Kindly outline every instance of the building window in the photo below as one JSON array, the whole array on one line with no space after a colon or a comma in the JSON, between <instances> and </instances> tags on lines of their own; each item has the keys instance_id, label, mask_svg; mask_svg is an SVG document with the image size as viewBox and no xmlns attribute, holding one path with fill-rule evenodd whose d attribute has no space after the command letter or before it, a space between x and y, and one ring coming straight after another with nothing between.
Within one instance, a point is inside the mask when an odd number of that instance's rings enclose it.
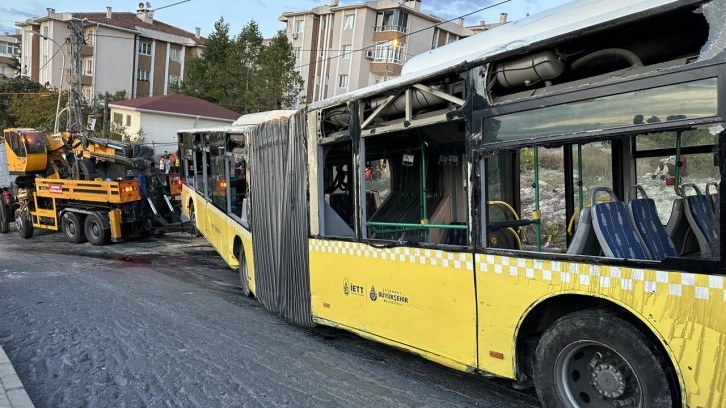
<instances>
[{"instance_id":1,"label":"building window","mask_svg":"<svg viewBox=\"0 0 726 408\"><path fill-rule=\"evenodd\" d=\"M295 23L295 28L294 32L297 33L302 33L304 30L304 20L296 20Z\"/></svg>"},{"instance_id":2,"label":"building window","mask_svg":"<svg viewBox=\"0 0 726 408\"><path fill-rule=\"evenodd\" d=\"M113 113L113 120L112 120L114 124L121 125L123 124L123 115L119 113Z\"/></svg>"},{"instance_id":3,"label":"building window","mask_svg":"<svg viewBox=\"0 0 726 408\"><path fill-rule=\"evenodd\" d=\"M171 48L170 51L170 59L174 61L181 61L181 49L175 48Z\"/></svg>"},{"instance_id":4,"label":"building window","mask_svg":"<svg viewBox=\"0 0 726 408\"><path fill-rule=\"evenodd\" d=\"M179 76L177 75L169 75L169 84L172 85L176 85L179 81Z\"/></svg>"},{"instance_id":5,"label":"building window","mask_svg":"<svg viewBox=\"0 0 726 408\"><path fill-rule=\"evenodd\" d=\"M302 48L300 47L294 47L293 52L294 50L294 54L296 61L300 61L302 58Z\"/></svg>"},{"instance_id":6,"label":"building window","mask_svg":"<svg viewBox=\"0 0 726 408\"><path fill-rule=\"evenodd\" d=\"M137 73L138 81L149 81L149 71L147 70L143 70L139 69Z\"/></svg>"},{"instance_id":7,"label":"building window","mask_svg":"<svg viewBox=\"0 0 726 408\"><path fill-rule=\"evenodd\" d=\"M337 83L338 88L347 88L348 86L348 75L344 74L340 74L339 76L338 74L338 85Z\"/></svg>"},{"instance_id":8,"label":"building window","mask_svg":"<svg viewBox=\"0 0 726 408\"><path fill-rule=\"evenodd\" d=\"M345 15L343 29L345 30L354 29L355 15L351 14L347 15Z\"/></svg>"},{"instance_id":9,"label":"building window","mask_svg":"<svg viewBox=\"0 0 726 408\"><path fill-rule=\"evenodd\" d=\"M342 51L341 49L342 58L345 59L351 59L352 55L352 45L342 45Z\"/></svg>"},{"instance_id":10,"label":"building window","mask_svg":"<svg viewBox=\"0 0 726 408\"><path fill-rule=\"evenodd\" d=\"M92 65L93 61L91 60L86 60L85 63L84 75L92 75L93 70L92 69Z\"/></svg>"},{"instance_id":11,"label":"building window","mask_svg":"<svg viewBox=\"0 0 726 408\"><path fill-rule=\"evenodd\" d=\"M150 43L144 42L140 42L139 44L138 53L142 55L151 55L152 44Z\"/></svg>"},{"instance_id":12,"label":"building window","mask_svg":"<svg viewBox=\"0 0 726 408\"><path fill-rule=\"evenodd\" d=\"M83 91L83 96L87 102L91 100L91 89L89 88L83 88L82 93Z\"/></svg>"},{"instance_id":13,"label":"building window","mask_svg":"<svg viewBox=\"0 0 726 408\"><path fill-rule=\"evenodd\" d=\"M89 30L86 37L86 44L90 46L94 46L95 40L95 34L94 30Z\"/></svg>"},{"instance_id":14,"label":"building window","mask_svg":"<svg viewBox=\"0 0 726 408\"><path fill-rule=\"evenodd\" d=\"M131 126L131 115L126 115L126 125L127 127Z\"/></svg>"},{"instance_id":15,"label":"building window","mask_svg":"<svg viewBox=\"0 0 726 408\"><path fill-rule=\"evenodd\" d=\"M400 43L394 47L391 42L378 42L375 47L374 62L385 62L399 64L403 63L405 54L404 50L405 44Z\"/></svg>"},{"instance_id":16,"label":"building window","mask_svg":"<svg viewBox=\"0 0 726 408\"><path fill-rule=\"evenodd\" d=\"M391 10L377 13L376 25L375 27L376 31L395 31L403 33L407 33L408 14L399 10Z\"/></svg>"}]
</instances>

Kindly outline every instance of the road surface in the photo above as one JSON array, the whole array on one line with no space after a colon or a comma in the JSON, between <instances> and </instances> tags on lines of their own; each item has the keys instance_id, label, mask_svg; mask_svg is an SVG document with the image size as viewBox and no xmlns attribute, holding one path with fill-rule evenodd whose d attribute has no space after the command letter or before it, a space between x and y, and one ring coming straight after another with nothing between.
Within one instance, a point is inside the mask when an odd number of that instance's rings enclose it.
<instances>
[{"instance_id":1,"label":"road surface","mask_svg":"<svg viewBox=\"0 0 726 408\"><path fill-rule=\"evenodd\" d=\"M453 407L530 408L539 406L532 391L515 391L508 381L459 373L413 355L337 330L326 328L305 329L293 326L267 312L253 299L243 296L237 284L238 278L203 239L177 234L102 247L64 243L60 234L38 233L32 240L21 240L13 228L10 234L0 235L0 340L36 407Z\"/></svg>"}]
</instances>

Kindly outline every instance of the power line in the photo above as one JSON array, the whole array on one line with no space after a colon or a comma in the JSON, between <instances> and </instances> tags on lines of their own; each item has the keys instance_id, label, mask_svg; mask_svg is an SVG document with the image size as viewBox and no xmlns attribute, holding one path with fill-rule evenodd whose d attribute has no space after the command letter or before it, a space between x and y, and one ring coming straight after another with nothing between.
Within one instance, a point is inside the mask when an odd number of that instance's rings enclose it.
<instances>
[{"instance_id":1,"label":"power line","mask_svg":"<svg viewBox=\"0 0 726 408\"><path fill-rule=\"evenodd\" d=\"M51 61L52 61L55 56L60 52L62 51L62 47L69 41L66 39L50 58L46 60L46 62L39 68L35 71L35 74L39 75L40 71ZM64 75L64 73L61 74Z\"/></svg>"},{"instance_id":2,"label":"power line","mask_svg":"<svg viewBox=\"0 0 726 408\"><path fill-rule=\"evenodd\" d=\"M411 35L419 33L459 19L499 6L512 1L513 0L502 0L502 1L456 17L435 24L409 33L402 34L388 41L397 40L411 36ZM357 49L349 51L351 53L363 51L377 47L373 44ZM348 54L348 52L333 56L321 60L319 62L330 61ZM298 69L312 65L318 61L312 62L294 68Z\"/></svg>"},{"instance_id":3,"label":"power line","mask_svg":"<svg viewBox=\"0 0 726 408\"><path fill-rule=\"evenodd\" d=\"M0 95L15 95L13 96L22 95L32 95L36 96L45 97L56 96L58 92L50 92L47 91L43 92L0 92Z\"/></svg>"},{"instance_id":4,"label":"power line","mask_svg":"<svg viewBox=\"0 0 726 408\"><path fill-rule=\"evenodd\" d=\"M174 3L170 4L165 6L159 7L152 10L150 11L156 11L174 6L191 1L192 0L184 0Z\"/></svg>"}]
</instances>

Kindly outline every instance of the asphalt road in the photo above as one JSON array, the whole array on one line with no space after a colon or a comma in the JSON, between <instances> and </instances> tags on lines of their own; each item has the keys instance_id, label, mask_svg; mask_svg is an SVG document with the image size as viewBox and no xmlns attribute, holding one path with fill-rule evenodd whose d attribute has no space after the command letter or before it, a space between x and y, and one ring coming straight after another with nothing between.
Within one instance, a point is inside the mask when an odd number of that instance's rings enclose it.
<instances>
[{"instance_id":1,"label":"asphalt road","mask_svg":"<svg viewBox=\"0 0 726 408\"><path fill-rule=\"evenodd\" d=\"M243 297L237 284L238 278L202 239L176 234L102 247L66 244L59 234L41 233L30 240L21 240L13 229L10 234L0 235L0 340L36 407L471 407L538 407L533 391L515 391L509 381L485 378L456 372L408 353L329 328L305 329L293 326L265 311L254 299Z\"/></svg>"}]
</instances>

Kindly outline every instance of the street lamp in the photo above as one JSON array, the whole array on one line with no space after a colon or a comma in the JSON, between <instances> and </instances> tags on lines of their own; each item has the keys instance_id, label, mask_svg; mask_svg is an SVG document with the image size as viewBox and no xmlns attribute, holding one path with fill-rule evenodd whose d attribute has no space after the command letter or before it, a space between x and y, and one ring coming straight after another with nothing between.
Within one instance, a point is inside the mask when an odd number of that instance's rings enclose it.
<instances>
[{"instance_id":1,"label":"street lamp","mask_svg":"<svg viewBox=\"0 0 726 408\"><path fill-rule=\"evenodd\" d=\"M388 68L388 64L390 59L391 45L394 49L396 48L398 44L398 39L394 39L388 43L386 57L386 62L384 74L384 82L387 81Z\"/></svg>"},{"instance_id":2,"label":"street lamp","mask_svg":"<svg viewBox=\"0 0 726 408\"><path fill-rule=\"evenodd\" d=\"M52 42L58 47L62 54L62 67L60 79L59 83L56 113L54 128L54 133L59 133L59 117L60 111L61 91L63 82L63 78L65 70L65 52L60 44L51 38L37 31L30 31L31 34L35 35Z\"/></svg>"}]
</instances>

